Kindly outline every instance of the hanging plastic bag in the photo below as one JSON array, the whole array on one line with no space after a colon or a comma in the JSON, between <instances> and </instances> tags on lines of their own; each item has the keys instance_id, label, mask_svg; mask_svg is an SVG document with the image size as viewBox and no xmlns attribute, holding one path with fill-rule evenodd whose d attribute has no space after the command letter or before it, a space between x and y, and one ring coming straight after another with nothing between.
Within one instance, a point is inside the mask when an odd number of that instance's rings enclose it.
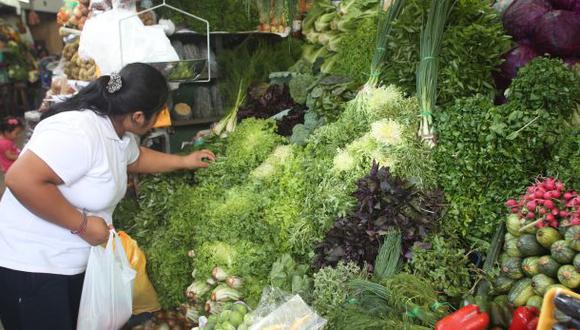
<instances>
[{"instance_id":1,"label":"hanging plastic bag","mask_svg":"<svg viewBox=\"0 0 580 330\"><path fill-rule=\"evenodd\" d=\"M161 25L145 26L138 16L134 16L136 12L123 9L112 9L89 19L85 24L81 36L79 47L79 55L83 58L92 58L100 69L102 74L107 75L114 71L119 71L124 64L139 62L147 63L179 61L179 57L170 42Z\"/></svg>"},{"instance_id":2,"label":"hanging plastic bag","mask_svg":"<svg viewBox=\"0 0 580 330\"><path fill-rule=\"evenodd\" d=\"M132 290L135 271L131 268L119 237L115 231L111 230L106 247L96 246L91 248L90 254L85 276L81 299L77 326L77 330L87 330L120 329L129 319L132 313Z\"/></svg>"},{"instance_id":3,"label":"hanging plastic bag","mask_svg":"<svg viewBox=\"0 0 580 330\"><path fill-rule=\"evenodd\" d=\"M136 271L136 275L133 287L133 302L132 311L133 315L136 315L147 312L154 312L161 309L156 292L147 275L146 266L146 258L143 252L139 247L136 241L123 231L119 231L118 234L120 238L131 267Z\"/></svg>"}]
</instances>

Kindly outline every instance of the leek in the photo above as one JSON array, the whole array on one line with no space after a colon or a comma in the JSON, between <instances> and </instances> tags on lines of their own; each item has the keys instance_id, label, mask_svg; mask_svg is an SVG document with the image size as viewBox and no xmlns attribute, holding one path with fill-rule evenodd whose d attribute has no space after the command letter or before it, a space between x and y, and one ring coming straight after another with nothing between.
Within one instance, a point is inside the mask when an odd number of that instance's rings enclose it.
<instances>
[{"instance_id":1,"label":"leek","mask_svg":"<svg viewBox=\"0 0 580 330\"><path fill-rule=\"evenodd\" d=\"M216 281L220 282L225 281L228 276L228 274L220 267L214 267L214 268L212 271L212 276Z\"/></svg>"},{"instance_id":2,"label":"leek","mask_svg":"<svg viewBox=\"0 0 580 330\"><path fill-rule=\"evenodd\" d=\"M338 52L340 43L343 37L341 36L335 36L331 38L330 39L327 45L327 48L329 51Z\"/></svg>"},{"instance_id":3,"label":"leek","mask_svg":"<svg viewBox=\"0 0 580 330\"><path fill-rule=\"evenodd\" d=\"M211 295L211 300L216 302L235 301L240 300L241 296L240 292L226 285L221 285L217 286L213 291Z\"/></svg>"},{"instance_id":4,"label":"leek","mask_svg":"<svg viewBox=\"0 0 580 330\"><path fill-rule=\"evenodd\" d=\"M194 281L186 290L186 294L189 299L195 300L210 291L210 285L208 285L208 283L201 281Z\"/></svg>"},{"instance_id":5,"label":"leek","mask_svg":"<svg viewBox=\"0 0 580 330\"><path fill-rule=\"evenodd\" d=\"M386 53L388 38L392 29L392 23L398 16L402 10L405 0L382 0L380 3L380 7L378 15L376 49L371 62L370 75L367 85L374 87L378 85L381 66L381 64L384 60Z\"/></svg>"},{"instance_id":6,"label":"leek","mask_svg":"<svg viewBox=\"0 0 580 330\"><path fill-rule=\"evenodd\" d=\"M329 30L331 21L336 17L336 12L330 12L332 13L327 13L322 15L314 22L314 26L316 31L323 32Z\"/></svg>"},{"instance_id":7,"label":"leek","mask_svg":"<svg viewBox=\"0 0 580 330\"><path fill-rule=\"evenodd\" d=\"M431 5L426 24L422 27L420 45L420 61L416 75L417 77L416 82L417 96L421 113L421 119L419 135L423 141L432 147L435 145L435 138L432 118L432 114L435 109L437 96L437 84L439 64L439 55L446 23L454 3L454 0L432 0Z\"/></svg>"},{"instance_id":8,"label":"leek","mask_svg":"<svg viewBox=\"0 0 580 330\"><path fill-rule=\"evenodd\" d=\"M230 287L234 289L240 289L243 285L243 281L241 278L233 276L231 276L226 279L226 284Z\"/></svg>"}]
</instances>

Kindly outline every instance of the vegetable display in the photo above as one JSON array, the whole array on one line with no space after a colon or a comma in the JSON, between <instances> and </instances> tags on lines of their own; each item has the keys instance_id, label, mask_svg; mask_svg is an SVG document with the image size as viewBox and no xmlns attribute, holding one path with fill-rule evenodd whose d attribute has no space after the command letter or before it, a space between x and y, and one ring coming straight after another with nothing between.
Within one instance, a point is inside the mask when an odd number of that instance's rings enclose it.
<instances>
[{"instance_id":1,"label":"vegetable display","mask_svg":"<svg viewBox=\"0 0 580 330\"><path fill-rule=\"evenodd\" d=\"M553 178L545 178L528 187L519 202L512 198L506 202L506 206L511 209L512 214L507 217L506 223L508 230L520 236L516 237L510 233L506 235L506 242L517 240L516 248L520 255L528 257L522 260L521 256L507 256L503 258L499 275L495 280L493 289L496 294L503 294L509 289L508 298L510 302L516 306L533 306L540 307L542 299L550 289L557 285L562 285L567 288L576 289L580 284L580 277L574 262L578 255L576 240L579 236L580 227L577 223L577 214L579 209L575 202L578 196L575 191L567 190L565 184ZM510 244L504 246L505 253L509 253Z\"/></svg>"}]
</instances>

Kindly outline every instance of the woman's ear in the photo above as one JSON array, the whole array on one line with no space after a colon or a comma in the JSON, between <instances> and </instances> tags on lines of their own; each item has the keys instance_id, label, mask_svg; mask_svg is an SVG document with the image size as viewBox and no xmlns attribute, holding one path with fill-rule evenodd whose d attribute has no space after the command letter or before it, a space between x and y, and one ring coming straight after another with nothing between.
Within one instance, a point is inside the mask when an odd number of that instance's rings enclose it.
<instances>
[{"instance_id":1,"label":"woman's ear","mask_svg":"<svg viewBox=\"0 0 580 330\"><path fill-rule=\"evenodd\" d=\"M144 113L141 111L135 111L131 116L131 120L139 126L143 126L146 122L146 118Z\"/></svg>"}]
</instances>

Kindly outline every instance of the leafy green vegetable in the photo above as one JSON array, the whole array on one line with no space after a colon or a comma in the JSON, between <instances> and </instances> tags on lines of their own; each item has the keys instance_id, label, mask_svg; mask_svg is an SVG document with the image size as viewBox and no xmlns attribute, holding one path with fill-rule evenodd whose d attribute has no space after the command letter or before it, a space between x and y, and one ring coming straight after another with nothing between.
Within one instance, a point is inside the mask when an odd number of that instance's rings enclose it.
<instances>
[{"instance_id":1,"label":"leafy green vegetable","mask_svg":"<svg viewBox=\"0 0 580 330\"><path fill-rule=\"evenodd\" d=\"M370 174L358 180L358 188L354 195L358 201L355 213L349 216L338 220L327 234L324 241L316 248L317 257L315 261L315 267L320 267L326 265L335 265L341 260L353 261L360 266L373 263L379 252L379 246L383 236L391 230L401 231L403 253L407 253L413 244L424 239L427 234L436 227L442 200L441 192L420 192L409 182L391 174L388 168L380 167L374 162ZM383 276L387 271L383 268L380 271Z\"/></svg>"},{"instance_id":2,"label":"leafy green vegetable","mask_svg":"<svg viewBox=\"0 0 580 330\"><path fill-rule=\"evenodd\" d=\"M199 1L177 0L170 3L171 5L209 21L211 31L247 31L256 30L259 23L258 18L258 11L254 5L247 7L250 1L227 0L219 1ZM196 31L205 32L205 25L182 14L172 10L167 9L162 11L162 16L170 19L177 25L183 25Z\"/></svg>"},{"instance_id":3,"label":"leafy green vegetable","mask_svg":"<svg viewBox=\"0 0 580 330\"><path fill-rule=\"evenodd\" d=\"M572 87L577 85L576 79L560 60L539 58L520 70L518 76L514 81L509 102L501 106L493 106L489 99L481 96L460 100L454 105L443 110L436 118L440 132L438 144L434 154L440 184L443 188L450 206L442 222L446 231L450 233L458 233L461 237L487 239L493 232L499 220L497 215L502 213L503 202L511 196L515 196L528 185L529 181L547 170L551 150L557 150L568 119L563 116L580 94ZM541 91L532 98L523 95L523 90ZM570 93L561 93L567 89Z\"/></svg>"},{"instance_id":4,"label":"leafy green vegetable","mask_svg":"<svg viewBox=\"0 0 580 330\"><path fill-rule=\"evenodd\" d=\"M353 31L345 33L338 43L338 49L335 56L336 62L331 72L333 74L352 77L357 83L362 85L369 79L372 55L376 48L375 40L377 31L376 26L376 17L371 17L356 23L356 26Z\"/></svg>"},{"instance_id":5,"label":"leafy green vegetable","mask_svg":"<svg viewBox=\"0 0 580 330\"><path fill-rule=\"evenodd\" d=\"M300 104L305 104L307 99L308 93L312 87L312 86L316 79L312 74L297 74L290 80L289 85L290 93L294 101Z\"/></svg>"},{"instance_id":6,"label":"leafy green vegetable","mask_svg":"<svg viewBox=\"0 0 580 330\"><path fill-rule=\"evenodd\" d=\"M580 128L575 128L564 131L562 135L562 140L558 141L558 145L552 153L552 159L547 167L549 176L553 176L558 178L565 182L574 189L578 189L580 186Z\"/></svg>"},{"instance_id":7,"label":"leafy green vegetable","mask_svg":"<svg viewBox=\"0 0 580 330\"><path fill-rule=\"evenodd\" d=\"M433 327L436 321L448 312L437 300L437 295L435 291L427 280L418 276L402 273L387 278L379 283L366 280L354 280L349 283L350 287L357 291L357 307L347 306L337 309L330 319L338 329L380 329L391 328L396 325L400 328L422 329L423 326ZM354 314L354 310L359 312ZM432 306L441 306L435 308Z\"/></svg>"},{"instance_id":8,"label":"leafy green vegetable","mask_svg":"<svg viewBox=\"0 0 580 330\"><path fill-rule=\"evenodd\" d=\"M501 62L501 55L510 48L509 37L506 36L498 15L488 2L477 0L463 0L457 1L450 15L441 50L438 84L438 104L447 104L460 97L471 96L478 93L489 95L494 95L493 80L491 74ZM383 77L384 82L396 84L402 88L407 94L414 94L416 87L415 76L419 55L419 44L421 28L424 19L431 4L431 0L406 0L405 7L395 23L388 43L390 51L384 62Z\"/></svg>"},{"instance_id":9,"label":"leafy green vegetable","mask_svg":"<svg viewBox=\"0 0 580 330\"><path fill-rule=\"evenodd\" d=\"M270 284L275 287L289 293L301 295L299 296L306 301L310 301L310 296L312 293L312 280L307 274L309 267L308 265L297 264L289 254L284 254L272 265L272 269L270 273Z\"/></svg>"},{"instance_id":10,"label":"leafy green vegetable","mask_svg":"<svg viewBox=\"0 0 580 330\"><path fill-rule=\"evenodd\" d=\"M329 315L342 305L347 302L348 297L354 292L349 289L347 283L356 278L364 278L362 270L356 264L340 262L334 267L325 267L319 270L314 276L313 307L323 316Z\"/></svg>"},{"instance_id":11,"label":"leafy green vegetable","mask_svg":"<svg viewBox=\"0 0 580 330\"><path fill-rule=\"evenodd\" d=\"M468 258L465 250L454 244L452 239L447 239L435 234L426 241L429 244L419 244L413 247L412 252L412 257L407 266L410 273L427 279L434 287L437 291L444 292L447 296L455 298L461 297L470 290L473 284L473 280L472 275L474 270L472 265Z\"/></svg>"}]
</instances>

